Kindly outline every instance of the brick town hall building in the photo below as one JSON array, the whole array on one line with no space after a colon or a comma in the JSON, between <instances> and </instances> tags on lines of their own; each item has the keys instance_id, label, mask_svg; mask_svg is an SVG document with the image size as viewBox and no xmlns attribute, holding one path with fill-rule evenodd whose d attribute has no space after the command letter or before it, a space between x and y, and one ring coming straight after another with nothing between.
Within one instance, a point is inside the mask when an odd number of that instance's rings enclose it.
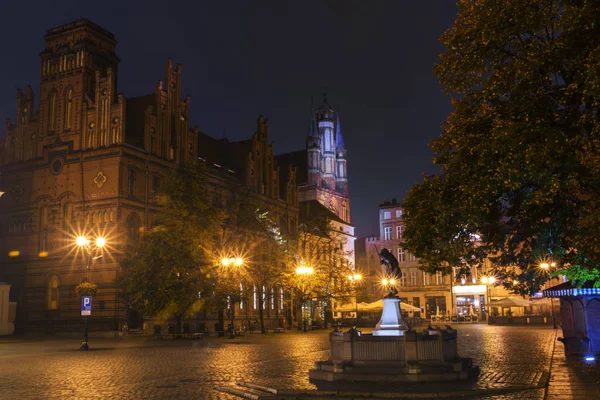
<instances>
[{"instance_id":1,"label":"brick town hall building","mask_svg":"<svg viewBox=\"0 0 600 400\"><path fill-rule=\"evenodd\" d=\"M37 102L31 87L17 91L17 120L5 122L5 138L0 140L0 216L0 281L11 284L10 300L17 303L16 332L35 332L81 331L80 300L74 289L86 277L86 256L74 245L77 234L112 238L90 270L90 280L98 285L98 294L94 298L94 314L90 319L90 330L118 330L125 321L124 307L119 301L115 281L120 269L118 261L124 240L137 237L152 225L153 218L160 211L155 196L162 175L190 159L203 160L209 168L209 190L213 206L220 207L237 191L251 192L275 218L283 232L296 232L304 211L324 204L353 247L353 229L350 224L344 147L338 120L329 106L321 107L316 113L307 142L307 150L277 157L268 141L268 121L260 116L252 139L236 142L211 138L189 125L190 98L181 94L181 66L167 62L164 82L158 82L151 94L128 99L117 92L118 58L115 52L116 42L114 35L88 20L83 19L49 30L45 36L46 47L41 54L40 85ZM283 311L283 298L270 305ZM129 316L130 329L140 319Z\"/></svg>"}]
</instances>

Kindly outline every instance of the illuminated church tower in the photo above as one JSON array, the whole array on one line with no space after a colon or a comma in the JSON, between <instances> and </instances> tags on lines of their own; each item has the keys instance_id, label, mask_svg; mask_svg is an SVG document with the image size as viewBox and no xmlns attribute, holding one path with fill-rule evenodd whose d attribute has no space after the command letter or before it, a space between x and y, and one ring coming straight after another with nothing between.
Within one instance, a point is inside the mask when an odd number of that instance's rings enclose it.
<instances>
[{"instance_id":1,"label":"illuminated church tower","mask_svg":"<svg viewBox=\"0 0 600 400\"><path fill-rule=\"evenodd\" d=\"M307 186L301 190L301 200L317 200L333 212L346 223L350 223L346 151L341 129L339 113L330 106L325 96L321 105L315 110L311 110L311 119L309 125L309 131L306 140L307 170Z\"/></svg>"}]
</instances>

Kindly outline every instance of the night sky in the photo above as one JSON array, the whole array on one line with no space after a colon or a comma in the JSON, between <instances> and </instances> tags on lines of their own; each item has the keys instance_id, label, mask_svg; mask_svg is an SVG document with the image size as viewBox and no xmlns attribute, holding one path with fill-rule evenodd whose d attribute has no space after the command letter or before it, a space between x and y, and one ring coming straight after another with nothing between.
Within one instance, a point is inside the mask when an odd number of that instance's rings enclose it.
<instances>
[{"instance_id":1,"label":"night sky","mask_svg":"<svg viewBox=\"0 0 600 400\"><path fill-rule=\"evenodd\" d=\"M348 153L348 170L352 216L357 238L377 232L377 206L386 199L403 198L410 187L436 168L431 163L432 152L426 144L440 134L440 124L450 111L449 101L442 94L432 71L442 47L437 39L455 20L457 9L453 0L388 1L374 0L286 1L282 0L208 1L77 1L11 1L3 5L0 41L3 57L0 66L0 117L15 118L15 94L18 87L33 86L37 101L39 93L39 54L44 48L43 36L47 29L85 17L114 33L118 41L117 52L121 60L119 71L119 91L128 97L151 93L158 80L163 80L167 58L183 65L182 90L191 96L191 123L209 135L237 140L249 138L255 130L258 114L269 117L269 133L277 154L302 149L308 129L310 100L313 95L317 106L326 91L329 103L340 112L342 130Z\"/></svg>"}]
</instances>

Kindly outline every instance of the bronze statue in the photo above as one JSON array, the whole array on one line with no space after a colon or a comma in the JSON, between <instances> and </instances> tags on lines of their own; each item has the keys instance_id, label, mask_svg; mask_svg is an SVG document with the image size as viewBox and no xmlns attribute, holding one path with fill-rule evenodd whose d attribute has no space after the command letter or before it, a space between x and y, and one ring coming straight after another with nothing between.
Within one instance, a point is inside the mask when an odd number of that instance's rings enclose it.
<instances>
[{"instance_id":1,"label":"bronze statue","mask_svg":"<svg viewBox=\"0 0 600 400\"><path fill-rule=\"evenodd\" d=\"M379 255L380 257L380 264L385 264L387 269L388 274L398 277L400 277L401 272L398 261L392 253L387 249L383 248Z\"/></svg>"}]
</instances>

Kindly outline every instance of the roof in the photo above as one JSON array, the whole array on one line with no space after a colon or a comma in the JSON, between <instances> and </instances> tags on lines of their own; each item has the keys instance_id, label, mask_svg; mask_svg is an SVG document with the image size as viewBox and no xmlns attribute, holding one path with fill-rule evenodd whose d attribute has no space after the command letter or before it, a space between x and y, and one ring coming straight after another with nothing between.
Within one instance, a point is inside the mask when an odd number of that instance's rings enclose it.
<instances>
[{"instance_id":1,"label":"roof","mask_svg":"<svg viewBox=\"0 0 600 400\"><path fill-rule=\"evenodd\" d=\"M290 165L296 166L296 184L300 186L308 184L308 167L307 150L300 150L295 152L279 154L275 156L275 160L280 167L281 178L281 182L288 182L288 171Z\"/></svg>"},{"instance_id":2,"label":"roof","mask_svg":"<svg viewBox=\"0 0 600 400\"><path fill-rule=\"evenodd\" d=\"M594 286L594 281L589 281L585 282L582 286L578 287L573 287L572 281L570 281L552 287L542 291L544 297L565 297L587 295L600 295L600 288Z\"/></svg>"},{"instance_id":3,"label":"roof","mask_svg":"<svg viewBox=\"0 0 600 400\"><path fill-rule=\"evenodd\" d=\"M86 27L92 29L97 32L101 34L114 42L115 38L114 34L98 25L86 18L81 18L70 23L59 26L48 30L44 38L46 38L66 32L77 28Z\"/></svg>"},{"instance_id":4,"label":"roof","mask_svg":"<svg viewBox=\"0 0 600 400\"><path fill-rule=\"evenodd\" d=\"M344 221L334 213L322 204L316 200L309 200L301 202L300 207L300 220L306 220L312 217L320 217L340 223L347 225L350 225Z\"/></svg>"},{"instance_id":5,"label":"roof","mask_svg":"<svg viewBox=\"0 0 600 400\"><path fill-rule=\"evenodd\" d=\"M204 133L199 133L198 138L198 156L205 160L210 164L216 164L224 168L232 169L238 177L245 177L248 156L251 152L252 143L251 139L242 141L232 142L225 138L219 139L215 138Z\"/></svg>"}]
</instances>

